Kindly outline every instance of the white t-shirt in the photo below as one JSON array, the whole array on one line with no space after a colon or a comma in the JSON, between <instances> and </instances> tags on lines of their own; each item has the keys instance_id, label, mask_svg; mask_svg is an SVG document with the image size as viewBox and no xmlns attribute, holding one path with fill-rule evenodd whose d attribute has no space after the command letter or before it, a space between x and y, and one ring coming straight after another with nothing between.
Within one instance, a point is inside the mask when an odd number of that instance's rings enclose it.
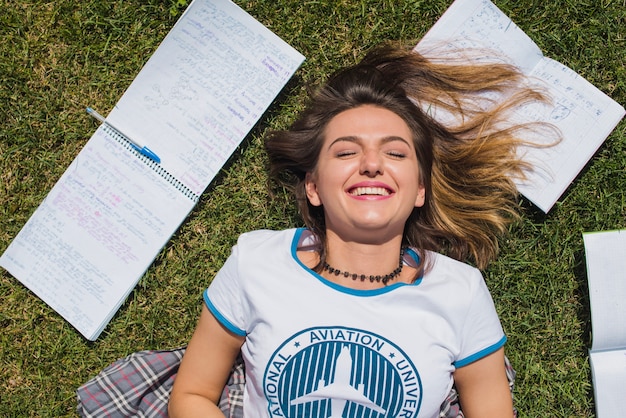
<instances>
[{"instance_id":1,"label":"white t-shirt","mask_svg":"<svg viewBox=\"0 0 626 418\"><path fill-rule=\"evenodd\" d=\"M205 301L209 309L223 325L236 334L246 337L242 352L246 367L246 383L244 395L244 413L248 417L435 417L453 382L452 374L456 368L466 365L499 349L506 340L485 282L476 268L432 252L432 269L414 284L396 283L377 290L355 290L332 283L305 266L296 256L296 250L314 248L313 236L305 228L282 231L254 231L241 236L228 259L204 294ZM416 264L417 254L411 250L405 256L405 264Z\"/></svg>"}]
</instances>

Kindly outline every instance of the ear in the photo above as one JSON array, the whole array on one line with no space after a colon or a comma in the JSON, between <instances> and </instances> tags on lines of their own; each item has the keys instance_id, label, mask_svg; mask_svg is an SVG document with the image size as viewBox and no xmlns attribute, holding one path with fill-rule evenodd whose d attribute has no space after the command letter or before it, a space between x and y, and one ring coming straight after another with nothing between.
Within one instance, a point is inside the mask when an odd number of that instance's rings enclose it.
<instances>
[{"instance_id":1,"label":"ear","mask_svg":"<svg viewBox=\"0 0 626 418\"><path fill-rule=\"evenodd\" d=\"M415 203L415 207L422 207L425 203L425 188L422 183L421 185L420 183L418 190L418 192Z\"/></svg>"},{"instance_id":2,"label":"ear","mask_svg":"<svg viewBox=\"0 0 626 418\"><path fill-rule=\"evenodd\" d=\"M322 206L322 202L320 197L317 191L317 186L315 182L314 176L311 172L307 172L305 178L305 188L306 194L310 204L314 206Z\"/></svg>"}]
</instances>

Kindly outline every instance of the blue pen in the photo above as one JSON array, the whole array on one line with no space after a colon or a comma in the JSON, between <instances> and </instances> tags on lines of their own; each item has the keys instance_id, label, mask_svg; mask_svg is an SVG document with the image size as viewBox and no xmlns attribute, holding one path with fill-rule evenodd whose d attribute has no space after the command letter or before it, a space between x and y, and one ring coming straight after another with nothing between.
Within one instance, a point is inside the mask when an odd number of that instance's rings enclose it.
<instances>
[{"instance_id":1,"label":"blue pen","mask_svg":"<svg viewBox=\"0 0 626 418\"><path fill-rule=\"evenodd\" d=\"M86 111L91 115L102 123L108 126L119 133L122 136L141 154L145 156L158 163L161 162L160 158L152 151L149 148L138 143L120 130L107 121L103 116L96 111L90 107L86 107Z\"/></svg>"}]
</instances>

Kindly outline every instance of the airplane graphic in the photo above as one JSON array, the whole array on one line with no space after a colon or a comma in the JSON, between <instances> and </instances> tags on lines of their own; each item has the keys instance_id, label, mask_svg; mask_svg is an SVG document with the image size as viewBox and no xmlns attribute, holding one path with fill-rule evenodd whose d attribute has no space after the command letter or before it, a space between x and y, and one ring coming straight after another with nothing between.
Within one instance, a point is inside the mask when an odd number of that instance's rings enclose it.
<instances>
[{"instance_id":1,"label":"airplane graphic","mask_svg":"<svg viewBox=\"0 0 626 418\"><path fill-rule=\"evenodd\" d=\"M353 361L348 346L343 346L340 353L337 357L335 364L335 370L332 383L328 384L323 380L319 381L316 390L295 399L290 402L292 406L320 400L328 399L331 404L331 416L328 418L343 418L343 411L345 406L348 401L354 402L380 413L384 414L386 410L382 408L365 396L364 391L364 384L358 384L358 390L350 384L350 380Z\"/></svg>"}]
</instances>

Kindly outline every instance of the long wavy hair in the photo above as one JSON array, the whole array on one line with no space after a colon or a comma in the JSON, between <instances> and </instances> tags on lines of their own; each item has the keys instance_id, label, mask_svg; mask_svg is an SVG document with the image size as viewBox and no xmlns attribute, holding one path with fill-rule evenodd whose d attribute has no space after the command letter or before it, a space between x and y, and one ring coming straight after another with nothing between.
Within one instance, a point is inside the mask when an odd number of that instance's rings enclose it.
<instances>
[{"instance_id":1,"label":"long wavy hair","mask_svg":"<svg viewBox=\"0 0 626 418\"><path fill-rule=\"evenodd\" d=\"M458 260L472 261L480 268L485 268L497 255L499 238L518 215L518 205L515 179L523 179L526 171L533 168L520 159L518 149L522 145L536 145L528 141L530 131L545 130L544 134L559 135L550 125L538 123L514 125L508 122L512 111L530 102L548 100L543 93L528 86L524 75L511 65L492 63L472 63L429 59L417 52L394 44L384 44L368 53L361 62L336 73L312 95L307 106L288 130L271 132L265 144L270 164L270 178L294 192L299 211L306 225L321 241L320 266L326 258L326 234L323 207L315 207L308 202L305 191L305 175L315 170L324 139L325 129L330 120L343 111L365 105L373 105L390 110L402 118L411 130L419 166L419 180L426 189L425 206L413 210L405 226L403 243L420 251L422 267L427 266L427 250L442 252ZM451 115L445 123L436 120L432 115L433 110Z\"/></svg>"}]
</instances>

